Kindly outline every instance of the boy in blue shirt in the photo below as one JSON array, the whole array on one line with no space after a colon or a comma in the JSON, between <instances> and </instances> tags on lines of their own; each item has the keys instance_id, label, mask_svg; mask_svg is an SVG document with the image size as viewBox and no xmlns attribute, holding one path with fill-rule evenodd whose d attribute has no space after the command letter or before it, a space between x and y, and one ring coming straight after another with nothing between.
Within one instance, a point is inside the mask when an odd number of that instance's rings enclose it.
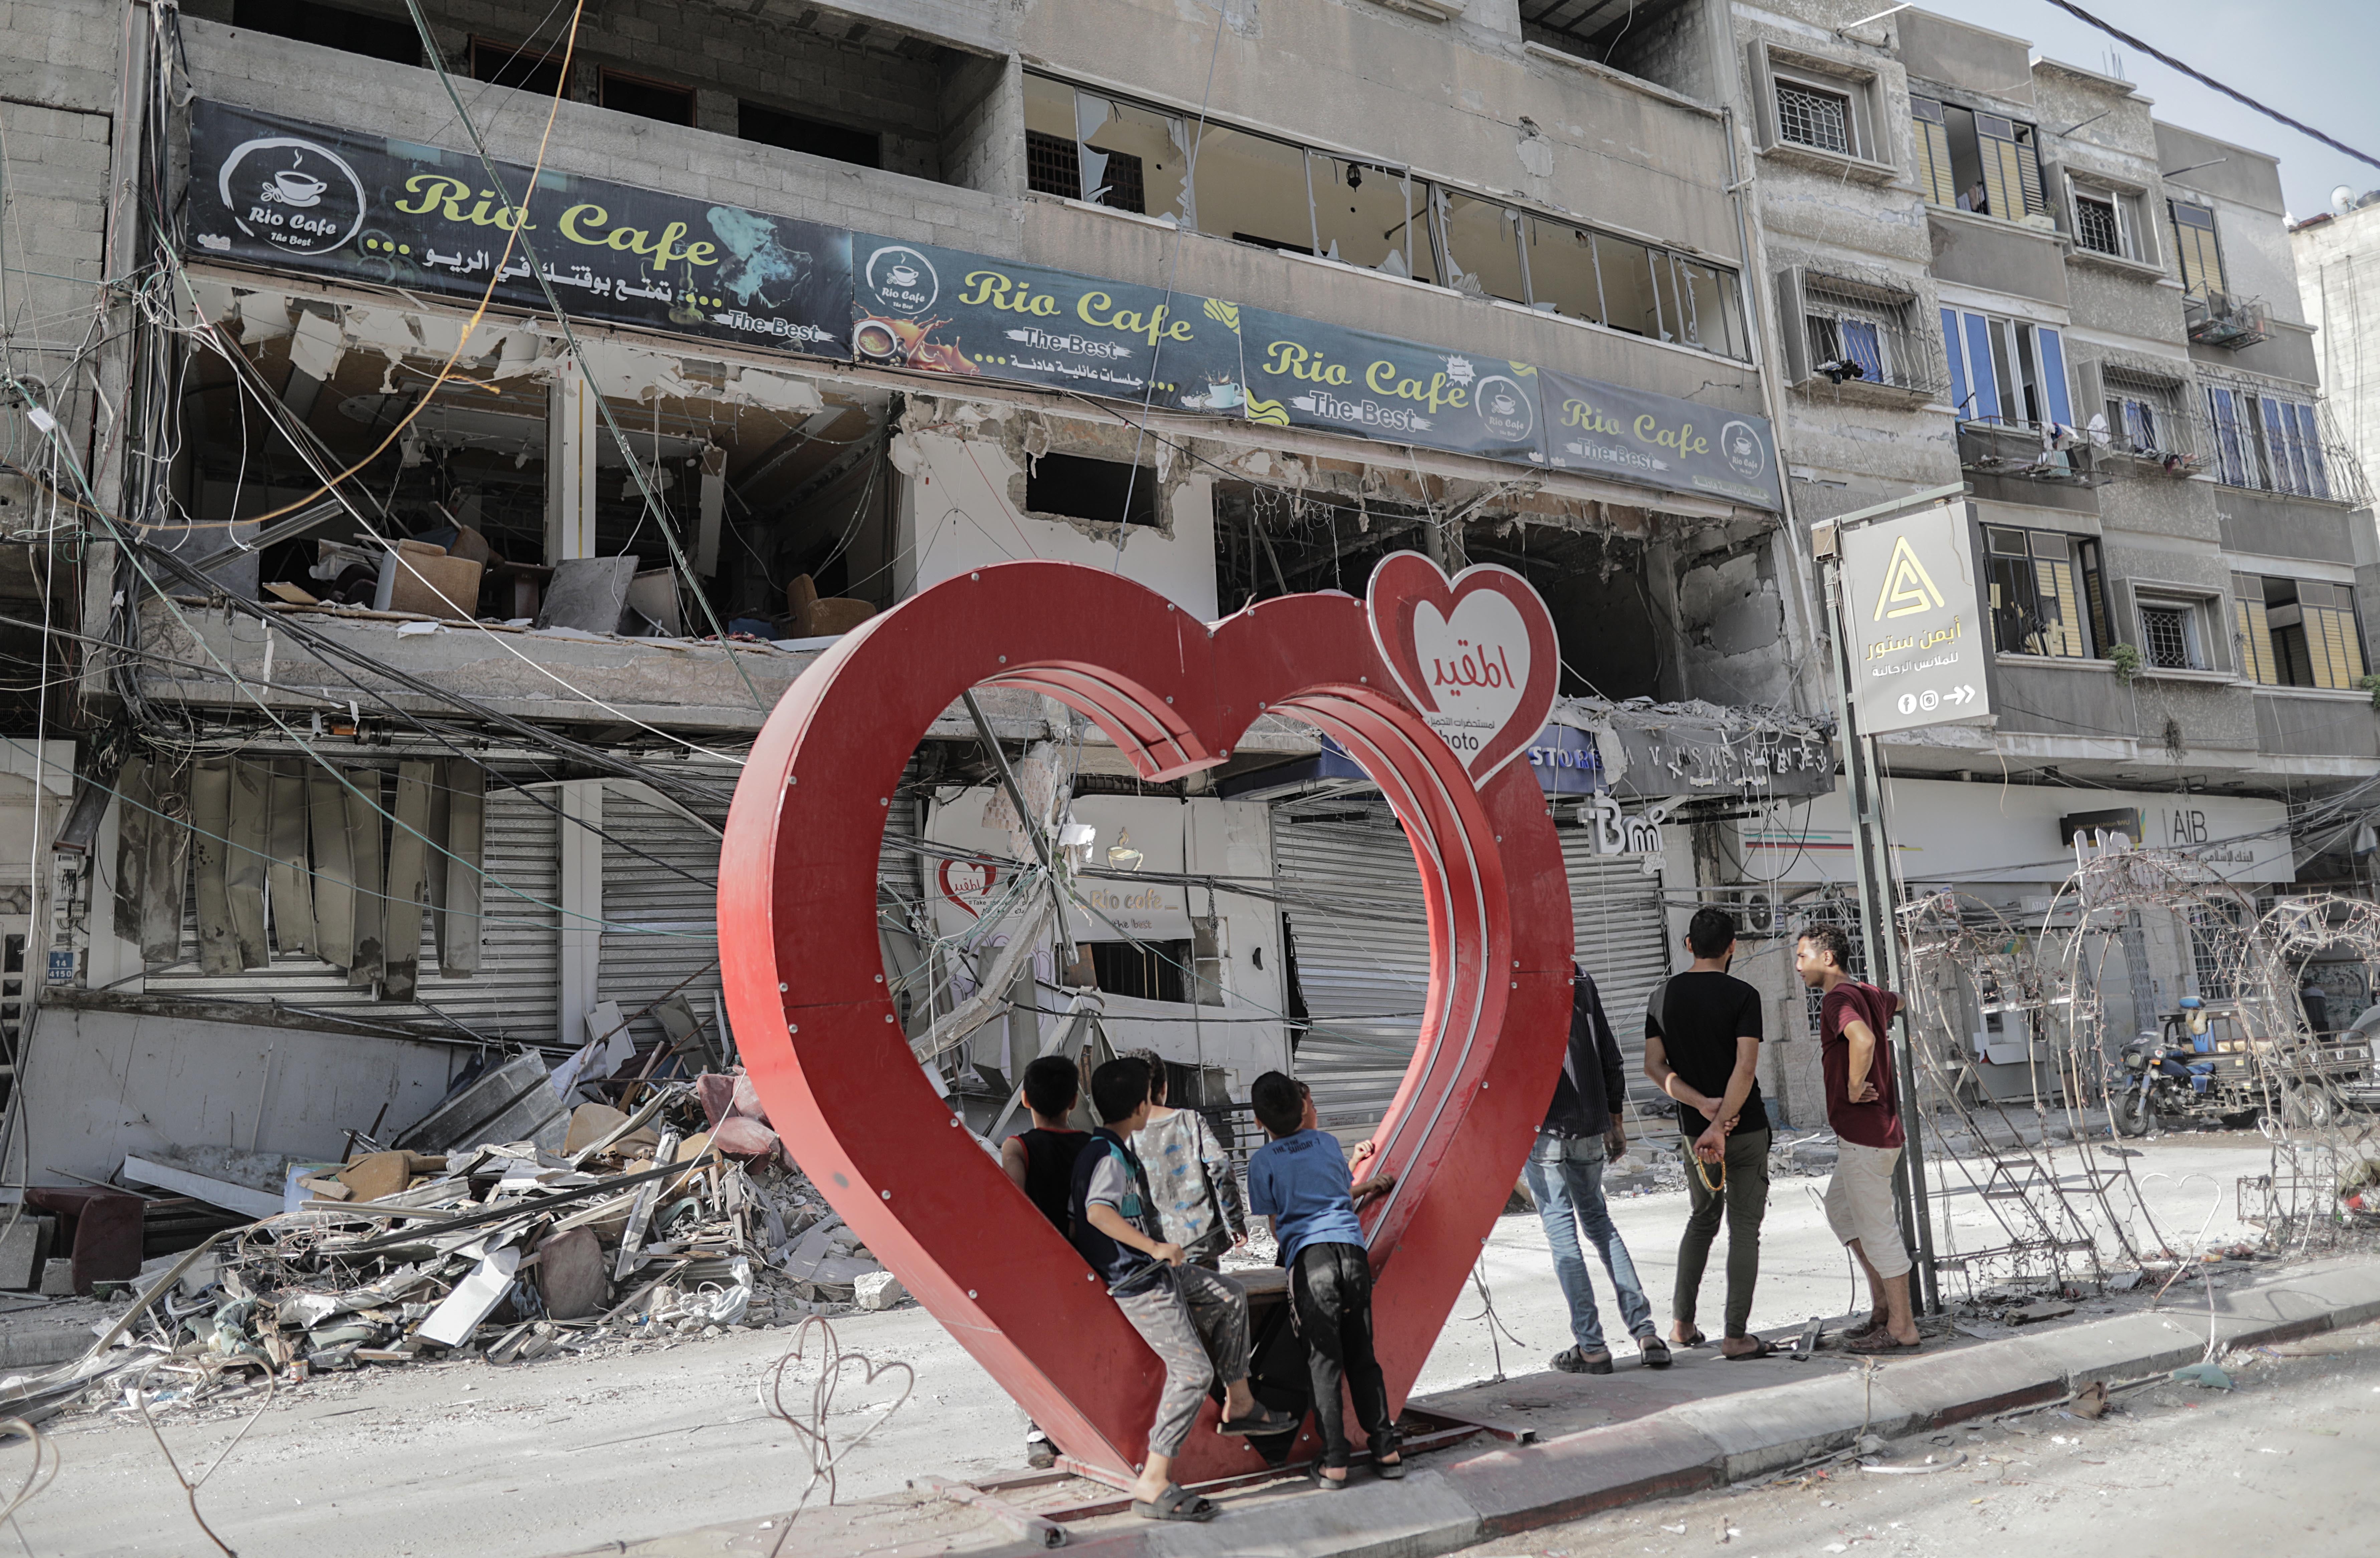
<instances>
[{"instance_id":1,"label":"boy in blue shirt","mask_svg":"<svg viewBox=\"0 0 2380 1558\"><path fill-rule=\"evenodd\" d=\"M1328 1491L1346 1487L1351 1456L1343 1421L1342 1382L1369 1442L1375 1469L1384 1479L1402 1478L1405 1471L1371 1333L1371 1274L1356 1207L1393 1187L1395 1176L1382 1174L1356 1185L1338 1139L1319 1130L1309 1089L1283 1074L1269 1071L1257 1078L1250 1092L1254 1114L1273 1139L1250 1158L1249 1208L1269 1219L1290 1274L1293 1320L1306 1346L1316 1419L1324 1440L1324 1454L1311 1474Z\"/></svg>"},{"instance_id":2,"label":"boy in blue shirt","mask_svg":"<svg viewBox=\"0 0 2380 1558\"><path fill-rule=\"evenodd\" d=\"M1218 1433L1258 1437L1289 1430L1296 1422L1257 1403L1250 1389L1245 1292L1227 1277L1186 1262L1182 1248L1155 1235L1153 1200L1144 1167L1128 1144L1151 1114L1149 1069L1138 1059L1116 1059L1100 1065L1090 1077L1091 1103L1103 1123L1075 1158L1069 1197L1070 1239L1163 1366L1164 1382L1143 1467L1132 1488L1132 1512L1147 1519L1204 1522L1219 1513L1218 1505L1172 1483L1169 1466L1185 1442L1214 1379L1225 1385L1225 1407Z\"/></svg>"}]
</instances>

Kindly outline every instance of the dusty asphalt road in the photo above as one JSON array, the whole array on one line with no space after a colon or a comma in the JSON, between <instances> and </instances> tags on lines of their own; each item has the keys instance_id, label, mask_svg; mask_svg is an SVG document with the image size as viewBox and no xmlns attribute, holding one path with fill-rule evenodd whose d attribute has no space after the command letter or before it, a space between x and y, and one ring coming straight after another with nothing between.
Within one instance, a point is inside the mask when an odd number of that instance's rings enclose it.
<instances>
[{"instance_id":1,"label":"dusty asphalt road","mask_svg":"<svg viewBox=\"0 0 2380 1558\"><path fill-rule=\"evenodd\" d=\"M2120 1392L2117 1409L2095 1422L2055 1411L2034 1413L1982 1432L1962 1430L1891 1443L1886 1464L1956 1463L1932 1474L1897 1475L1845 1470L1637 1506L1467 1550L1465 1558L1834 1558L1844 1553L1908 1558L2058 1558L2139 1554L2168 1558L2366 1558L2380 1548L2380 1327L2368 1326L2231 1357L2224 1366L2238 1386L2231 1394L2175 1385Z\"/></svg>"},{"instance_id":2,"label":"dusty asphalt road","mask_svg":"<svg viewBox=\"0 0 2380 1558\"><path fill-rule=\"evenodd\" d=\"M417 1365L322 1378L276 1400L200 1493L201 1507L242 1558L513 1558L664 1533L791 1505L800 1487L799 1460L786 1430L760 1410L754 1391L791 1339L790 1331L758 1331L663 1347L504 1369L475 1362ZM840 1489L845 1500L898 1488L919 1470L978 1474L1020 1462L1018 1418L1003 1394L929 1315L913 1308L837 1321L844 1345L916 1368L917 1394L846 1462ZM188 1554L212 1552L191 1524L180 1491L138 1417L120 1411L53 1424L64 1467L55 1483L18 1517L31 1552L38 1554ZM2153 1139L2131 1164L2160 1228L2177 1248L2235 1236L2230 1183L2266 1167L2262 1139L2240 1134ZM1773 1182L1755 1327L1847 1312L1848 1270L1815 1203L1824 1177L1780 1176ZM1483 1261L1500 1320L1525 1345L1502 1345L1504 1371L1529 1373L1569 1339L1536 1219L1523 1214L1500 1220ZM1664 1315L1685 1196L1670 1191L1620 1199L1613 1210L1660 1315ZM1465 1295L1435 1347L1416 1394L1450 1389L1489 1377L1497 1362L1475 1295ZM204 1467L237 1431L242 1410L166 1410L160 1423L185 1467ZM1968 1187L1948 1199L1961 1249L2005 1242L1990 1204ZM880 1410L885 1394L846 1390L837 1428L847 1434ZM0 1451L0 1485L13 1488L24 1450ZM1721 1299L1716 1260L1702 1311L1715 1320ZM1597 1272L1608 1331L1618 1332L1607 1284ZM2364 1479L2380 1459L2366 1433Z\"/></svg>"}]
</instances>

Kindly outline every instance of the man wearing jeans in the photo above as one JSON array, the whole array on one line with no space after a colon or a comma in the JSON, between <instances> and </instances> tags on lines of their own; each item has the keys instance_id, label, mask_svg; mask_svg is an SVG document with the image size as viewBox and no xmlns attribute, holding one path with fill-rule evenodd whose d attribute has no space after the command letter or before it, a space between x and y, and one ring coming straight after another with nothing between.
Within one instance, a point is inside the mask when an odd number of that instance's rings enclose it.
<instances>
[{"instance_id":1,"label":"man wearing jeans","mask_svg":"<svg viewBox=\"0 0 2380 1558\"><path fill-rule=\"evenodd\" d=\"M1573 1012L1564 1065L1524 1176L1547 1233L1559 1284L1567 1302L1574 1345L1550 1359L1553 1368L1569 1372L1609 1374L1613 1367L1578 1235L1583 1229L1613 1283L1622 1319L1646 1367L1667 1367L1671 1357L1658 1337L1648 1301L1604 1200L1601 1178L1607 1159L1624 1152L1626 1138L1616 1110L1624 1093L1624 1064L1592 978L1573 964Z\"/></svg>"}]
</instances>

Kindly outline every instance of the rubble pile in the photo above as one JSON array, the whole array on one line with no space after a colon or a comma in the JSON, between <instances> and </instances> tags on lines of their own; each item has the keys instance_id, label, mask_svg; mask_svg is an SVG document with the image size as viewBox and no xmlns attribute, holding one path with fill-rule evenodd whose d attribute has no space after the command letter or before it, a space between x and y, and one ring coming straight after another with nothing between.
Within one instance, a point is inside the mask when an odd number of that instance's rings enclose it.
<instances>
[{"instance_id":1,"label":"rubble pile","mask_svg":"<svg viewBox=\"0 0 2380 1558\"><path fill-rule=\"evenodd\" d=\"M219 1235L189 1252L151 1260L131 1286L129 1305L83 1359L38 1377L0 1380L0 1414L41 1418L83 1399L99 1406L139 1387L189 1400L244 1384L297 1382L322 1372L475 1356L503 1365L618 1341L666 1340L789 1322L833 1305L889 1309L906 1296L788 1159L744 1077L711 1074L656 1087L634 1114L590 1102L540 1122L528 1139L485 1142L432 1152L359 1140L346 1163L291 1171L294 1208Z\"/></svg>"}]
</instances>

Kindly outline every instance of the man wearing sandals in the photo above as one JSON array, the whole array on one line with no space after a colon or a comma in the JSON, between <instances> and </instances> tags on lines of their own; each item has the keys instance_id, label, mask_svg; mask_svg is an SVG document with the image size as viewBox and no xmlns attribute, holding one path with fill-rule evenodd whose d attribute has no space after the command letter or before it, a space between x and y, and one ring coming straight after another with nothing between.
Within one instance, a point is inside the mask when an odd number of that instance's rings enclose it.
<instances>
[{"instance_id":1,"label":"man wearing sandals","mask_svg":"<svg viewBox=\"0 0 2380 1558\"><path fill-rule=\"evenodd\" d=\"M1185 1442L1214 1378L1225 1382L1227 1405L1216 1430L1228 1435L1265 1435L1294 1429L1297 1419L1259 1406L1249 1389L1248 1309L1245 1290L1227 1277L1186 1262L1182 1247L1153 1236L1148 1230L1155 1207L1145 1170L1128 1144L1151 1114L1148 1067L1138 1059L1118 1059L1099 1066L1091 1077L1091 1101L1103 1124L1076 1159L1069 1198L1070 1238L1164 1368L1164 1382L1141 1473L1130 1489L1132 1513L1152 1520L1199 1521L1214 1518L1218 1506L1172 1482L1170 1464Z\"/></svg>"},{"instance_id":2,"label":"man wearing sandals","mask_svg":"<svg viewBox=\"0 0 2380 1558\"><path fill-rule=\"evenodd\" d=\"M1821 925L1803 931L1796 943L1795 970L1806 986L1821 991L1821 1056L1829 1123L1838 1136L1840 1155L1824 1201L1829 1224L1865 1272L1873 1299L1869 1321L1847 1333L1851 1351L1865 1356L1913 1352L1921 1343L1911 1305L1909 1276L1912 1265L1896 1217L1895 1173L1904 1141L1888 1049L1883 1037L1900 1003L1896 995L1848 977L1849 942L1840 928Z\"/></svg>"},{"instance_id":3,"label":"man wearing sandals","mask_svg":"<svg viewBox=\"0 0 2380 1558\"><path fill-rule=\"evenodd\" d=\"M1647 1006L1645 1073L1677 1103L1692 1207L1680 1247L1672 1307L1674 1345L1695 1347L1706 1340L1695 1323L1700 1286L1709 1252L1724 1215L1729 1238L1722 1357L1730 1359L1766 1357L1777 1349L1748 1331L1758 1272L1760 1230L1766 1209L1771 1130L1755 1074L1763 1030L1759 992L1728 973L1735 947L1735 921L1723 910L1706 906L1693 915L1684 942L1693 964L1658 989Z\"/></svg>"}]
</instances>

